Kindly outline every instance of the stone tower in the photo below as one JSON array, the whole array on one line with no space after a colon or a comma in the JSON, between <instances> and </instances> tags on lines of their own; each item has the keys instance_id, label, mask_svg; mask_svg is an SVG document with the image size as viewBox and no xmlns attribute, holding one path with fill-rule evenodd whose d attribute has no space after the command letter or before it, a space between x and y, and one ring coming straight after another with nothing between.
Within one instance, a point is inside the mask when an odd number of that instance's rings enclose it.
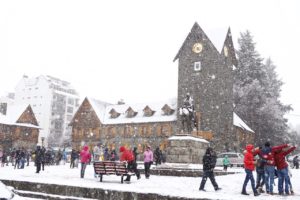
<instances>
[{"instance_id":1,"label":"stone tower","mask_svg":"<svg viewBox=\"0 0 300 200\"><path fill-rule=\"evenodd\" d=\"M228 150L232 148L234 139L233 134L233 66L238 64L235 56L235 52L231 36L230 28L228 29L226 37L223 40L222 48L218 50L216 47L197 23L195 23L174 59L175 62L178 58L178 95L177 99L178 103L178 108L181 107L187 93L190 93L194 101L194 106L196 118L196 131L198 136L205 132L210 132L213 137L211 141L212 146L219 150L227 149ZM180 116L177 116L178 121L177 126L177 133L181 132L181 123Z\"/></svg>"}]
</instances>

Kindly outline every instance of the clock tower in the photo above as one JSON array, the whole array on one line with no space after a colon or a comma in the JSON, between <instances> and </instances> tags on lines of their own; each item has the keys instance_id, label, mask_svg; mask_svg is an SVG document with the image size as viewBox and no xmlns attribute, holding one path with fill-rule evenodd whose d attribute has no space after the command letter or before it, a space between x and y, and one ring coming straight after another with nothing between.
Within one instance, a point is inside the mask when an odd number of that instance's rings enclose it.
<instances>
[{"instance_id":1,"label":"clock tower","mask_svg":"<svg viewBox=\"0 0 300 200\"><path fill-rule=\"evenodd\" d=\"M212 137L210 143L218 149L232 149L234 140L233 131L233 65L237 64L233 45L229 28L226 35L224 35L222 49L217 49L216 45L215 45L197 23L195 23L174 59L174 61L178 60L178 95L177 100L179 109L182 105L188 92L193 99L195 118L195 125L193 133L199 136L205 133L209 133ZM182 132L181 118L178 113L177 133Z\"/></svg>"}]
</instances>

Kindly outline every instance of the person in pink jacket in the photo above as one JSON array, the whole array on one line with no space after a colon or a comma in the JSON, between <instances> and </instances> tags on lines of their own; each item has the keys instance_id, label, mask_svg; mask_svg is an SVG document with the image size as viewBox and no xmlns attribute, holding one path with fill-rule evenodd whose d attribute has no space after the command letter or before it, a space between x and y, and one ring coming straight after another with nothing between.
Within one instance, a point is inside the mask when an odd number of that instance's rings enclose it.
<instances>
[{"instance_id":1,"label":"person in pink jacket","mask_svg":"<svg viewBox=\"0 0 300 200\"><path fill-rule=\"evenodd\" d=\"M144 153L144 161L145 175L146 179L149 179L150 175L150 169L151 165L153 162L153 152L151 150L150 146L148 146L147 145L146 150Z\"/></svg>"},{"instance_id":2,"label":"person in pink jacket","mask_svg":"<svg viewBox=\"0 0 300 200\"><path fill-rule=\"evenodd\" d=\"M86 170L87 163L89 163L91 158L91 155L89 151L89 147L88 146L84 146L81 152L80 153L81 169L81 178L84 178L85 168Z\"/></svg>"}]
</instances>

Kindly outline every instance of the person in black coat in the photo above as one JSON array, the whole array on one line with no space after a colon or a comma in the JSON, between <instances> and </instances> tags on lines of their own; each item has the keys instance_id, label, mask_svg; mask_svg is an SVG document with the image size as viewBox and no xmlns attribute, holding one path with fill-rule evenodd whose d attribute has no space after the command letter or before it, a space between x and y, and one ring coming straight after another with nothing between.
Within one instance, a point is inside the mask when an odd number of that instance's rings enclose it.
<instances>
[{"instance_id":1,"label":"person in black coat","mask_svg":"<svg viewBox=\"0 0 300 200\"><path fill-rule=\"evenodd\" d=\"M43 151L41 147L42 146L37 146L35 152L34 151L35 157L36 173L39 173L41 169L41 165L43 161L44 157L43 159Z\"/></svg>"},{"instance_id":2,"label":"person in black coat","mask_svg":"<svg viewBox=\"0 0 300 200\"><path fill-rule=\"evenodd\" d=\"M216 182L214 175L214 171L213 171L215 167L216 163L216 155L212 148L210 147L209 146L206 150L205 154L203 157L203 175L199 190L201 191L205 191L204 187L208 177L210 179L213 186L215 190L216 191L221 189Z\"/></svg>"},{"instance_id":3,"label":"person in black coat","mask_svg":"<svg viewBox=\"0 0 300 200\"><path fill-rule=\"evenodd\" d=\"M160 147L157 147L154 152L154 156L156 165L160 165L161 163L162 157L162 153L160 149L158 148Z\"/></svg>"}]
</instances>

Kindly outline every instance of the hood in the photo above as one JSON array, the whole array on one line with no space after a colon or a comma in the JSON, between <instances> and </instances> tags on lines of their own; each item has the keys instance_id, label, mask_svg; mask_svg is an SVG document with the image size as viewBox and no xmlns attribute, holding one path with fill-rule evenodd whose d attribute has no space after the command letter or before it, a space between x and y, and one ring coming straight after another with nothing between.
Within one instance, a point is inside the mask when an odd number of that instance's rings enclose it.
<instances>
[{"instance_id":1,"label":"hood","mask_svg":"<svg viewBox=\"0 0 300 200\"><path fill-rule=\"evenodd\" d=\"M127 149L123 146L121 146L119 150L121 152L123 152Z\"/></svg>"},{"instance_id":2,"label":"hood","mask_svg":"<svg viewBox=\"0 0 300 200\"><path fill-rule=\"evenodd\" d=\"M249 144L246 146L246 150L249 152L251 152L254 148L255 147L251 144Z\"/></svg>"},{"instance_id":3,"label":"hood","mask_svg":"<svg viewBox=\"0 0 300 200\"><path fill-rule=\"evenodd\" d=\"M83 149L83 150L88 151L89 147L88 146L84 146Z\"/></svg>"}]
</instances>

